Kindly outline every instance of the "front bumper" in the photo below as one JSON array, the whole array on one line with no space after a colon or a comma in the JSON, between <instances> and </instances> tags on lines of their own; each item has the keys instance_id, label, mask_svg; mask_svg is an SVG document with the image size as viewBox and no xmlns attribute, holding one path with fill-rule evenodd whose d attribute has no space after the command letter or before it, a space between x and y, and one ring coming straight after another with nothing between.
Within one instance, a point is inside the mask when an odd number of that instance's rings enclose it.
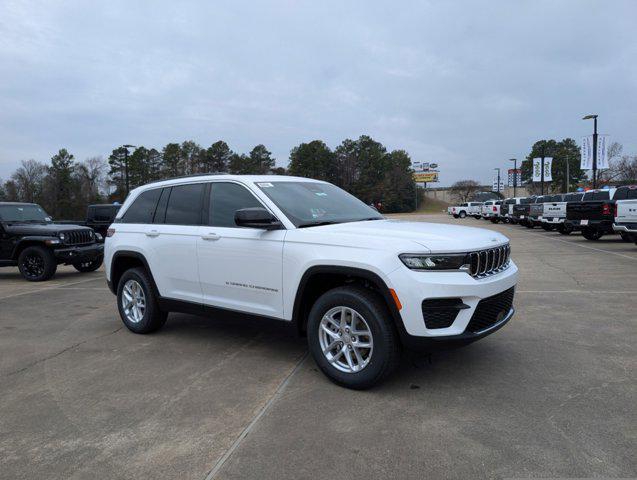
<instances>
[{"instance_id":1,"label":"front bumper","mask_svg":"<svg viewBox=\"0 0 637 480\"><path fill-rule=\"evenodd\" d=\"M505 270L482 279L477 279L464 272L421 272L400 268L388 275L389 287L394 289L403 306L399 313L402 326L399 327L404 345L427 346L444 343L466 343L483 337L495 331L507 322L513 314L513 309L502 319L485 331L469 333L467 329L480 301L498 295L515 286L517 282L518 270L514 262L510 261L509 267ZM459 299L467 307L460 310L451 324L444 328L427 328L423 314L423 301L430 299Z\"/></svg>"},{"instance_id":2,"label":"front bumper","mask_svg":"<svg viewBox=\"0 0 637 480\"><path fill-rule=\"evenodd\" d=\"M104 254L104 244L100 243L95 243L85 246L79 246L58 248L53 250L54 255L59 262L64 263L72 263L92 261L96 259Z\"/></svg>"}]
</instances>

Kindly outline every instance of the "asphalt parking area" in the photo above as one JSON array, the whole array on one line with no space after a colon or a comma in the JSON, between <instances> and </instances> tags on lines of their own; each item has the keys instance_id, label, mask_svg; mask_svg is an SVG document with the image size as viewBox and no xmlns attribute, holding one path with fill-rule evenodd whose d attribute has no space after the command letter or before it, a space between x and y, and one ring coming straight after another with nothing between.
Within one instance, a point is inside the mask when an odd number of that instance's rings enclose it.
<instances>
[{"instance_id":1,"label":"asphalt parking area","mask_svg":"<svg viewBox=\"0 0 637 480\"><path fill-rule=\"evenodd\" d=\"M235 322L173 314L163 330L150 336L136 336L123 329L101 271L81 275L63 268L53 281L34 285L21 280L14 269L0 269L0 478L291 478L321 478L637 477L637 461L634 454L637 435L637 309L637 246L609 237L597 242L514 226L438 215L403 218L478 226L501 231L511 238L513 257L521 271L515 302L517 312L510 324L493 335L471 346L418 360L405 359L398 373L373 391L354 392L331 385L306 355L305 342L280 323Z\"/></svg>"}]
</instances>

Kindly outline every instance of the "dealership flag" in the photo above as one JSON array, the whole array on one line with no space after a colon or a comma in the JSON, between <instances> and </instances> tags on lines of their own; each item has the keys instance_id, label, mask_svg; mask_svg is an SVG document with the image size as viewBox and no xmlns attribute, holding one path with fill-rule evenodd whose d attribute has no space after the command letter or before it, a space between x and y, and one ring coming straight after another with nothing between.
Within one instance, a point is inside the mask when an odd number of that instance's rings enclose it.
<instances>
[{"instance_id":1,"label":"dealership flag","mask_svg":"<svg viewBox=\"0 0 637 480\"><path fill-rule=\"evenodd\" d=\"M593 140L592 136L593 135L582 137L581 154L581 164L580 168L584 170L591 170L593 167L593 155L592 151L593 147Z\"/></svg>"},{"instance_id":2,"label":"dealership flag","mask_svg":"<svg viewBox=\"0 0 637 480\"><path fill-rule=\"evenodd\" d=\"M533 158L533 181L542 181L542 158ZM552 181L551 169L552 161L552 157L544 157L544 181Z\"/></svg>"},{"instance_id":3,"label":"dealership flag","mask_svg":"<svg viewBox=\"0 0 637 480\"><path fill-rule=\"evenodd\" d=\"M598 135L597 144L597 169L609 169L607 150L607 135Z\"/></svg>"},{"instance_id":4,"label":"dealership flag","mask_svg":"<svg viewBox=\"0 0 637 480\"><path fill-rule=\"evenodd\" d=\"M532 180L535 181L541 181L541 158L534 158L533 161L533 175Z\"/></svg>"},{"instance_id":5,"label":"dealership flag","mask_svg":"<svg viewBox=\"0 0 637 480\"><path fill-rule=\"evenodd\" d=\"M546 157L544 160L544 180L547 181L552 181L552 175L551 171L552 161L552 157Z\"/></svg>"}]
</instances>

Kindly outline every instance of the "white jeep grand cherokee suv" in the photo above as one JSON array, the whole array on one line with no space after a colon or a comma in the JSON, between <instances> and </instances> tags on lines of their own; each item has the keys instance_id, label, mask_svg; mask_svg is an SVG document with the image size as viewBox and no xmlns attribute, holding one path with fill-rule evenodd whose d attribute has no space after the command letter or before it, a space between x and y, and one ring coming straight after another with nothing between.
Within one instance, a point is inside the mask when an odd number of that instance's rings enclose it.
<instances>
[{"instance_id":1,"label":"white jeep grand cherokee suv","mask_svg":"<svg viewBox=\"0 0 637 480\"><path fill-rule=\"evenodd\" d=\"M134 333L149 333L163 326L169 311L216 315L227 313L273 318L294 323L307 337L310 351L319 367L332 381L347 387L361 389L370 387L389 374L398 362L401 349L428 348L442 344L465 344L494 332L512 317L517 268L511 260L508 239L499 233L483 229L429 223L386 220L375 210L332 184L304 178L277 176L208 175L161 181L132 190L108 232L105 247L106 277L124 323Z\"/></svg>"}]
</instances>

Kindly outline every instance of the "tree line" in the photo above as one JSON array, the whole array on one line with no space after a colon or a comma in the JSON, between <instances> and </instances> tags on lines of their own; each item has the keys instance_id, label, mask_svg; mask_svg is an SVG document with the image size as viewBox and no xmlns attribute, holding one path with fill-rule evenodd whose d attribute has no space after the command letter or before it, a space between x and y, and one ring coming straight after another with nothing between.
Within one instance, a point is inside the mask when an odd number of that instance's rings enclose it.
<instances>
[{"instance_id":1,"label":"tree line","mask_svg":"<svg viewBox=\"0 0 637 480\"><path fill-rule=\"evenodd\" d=\"M32 160L24 161L5 183L0 180L0 201L18 201L40 203L55 219L81 219L89 203L123 201L129 190L153 181L199 173L266 174L292 175L329 181L351 193L366 203L381 204L384 212L401 212L413 210L415 204L416 186L413 180L410 155L404 150L388 151L385 146L364 134L356 140L346 139L332 151L321 139L299 144L291 149L288 168L277 167L271 152L262 144L257 145L248 154L233 152L225 141L220 140L205 148L191 140L180 143L169 143L160 149L144 146L114 148L106 161L101 157L93 157L79 162L64 148L52 157L48 164Z\"/></svg>"}]
</instances>

